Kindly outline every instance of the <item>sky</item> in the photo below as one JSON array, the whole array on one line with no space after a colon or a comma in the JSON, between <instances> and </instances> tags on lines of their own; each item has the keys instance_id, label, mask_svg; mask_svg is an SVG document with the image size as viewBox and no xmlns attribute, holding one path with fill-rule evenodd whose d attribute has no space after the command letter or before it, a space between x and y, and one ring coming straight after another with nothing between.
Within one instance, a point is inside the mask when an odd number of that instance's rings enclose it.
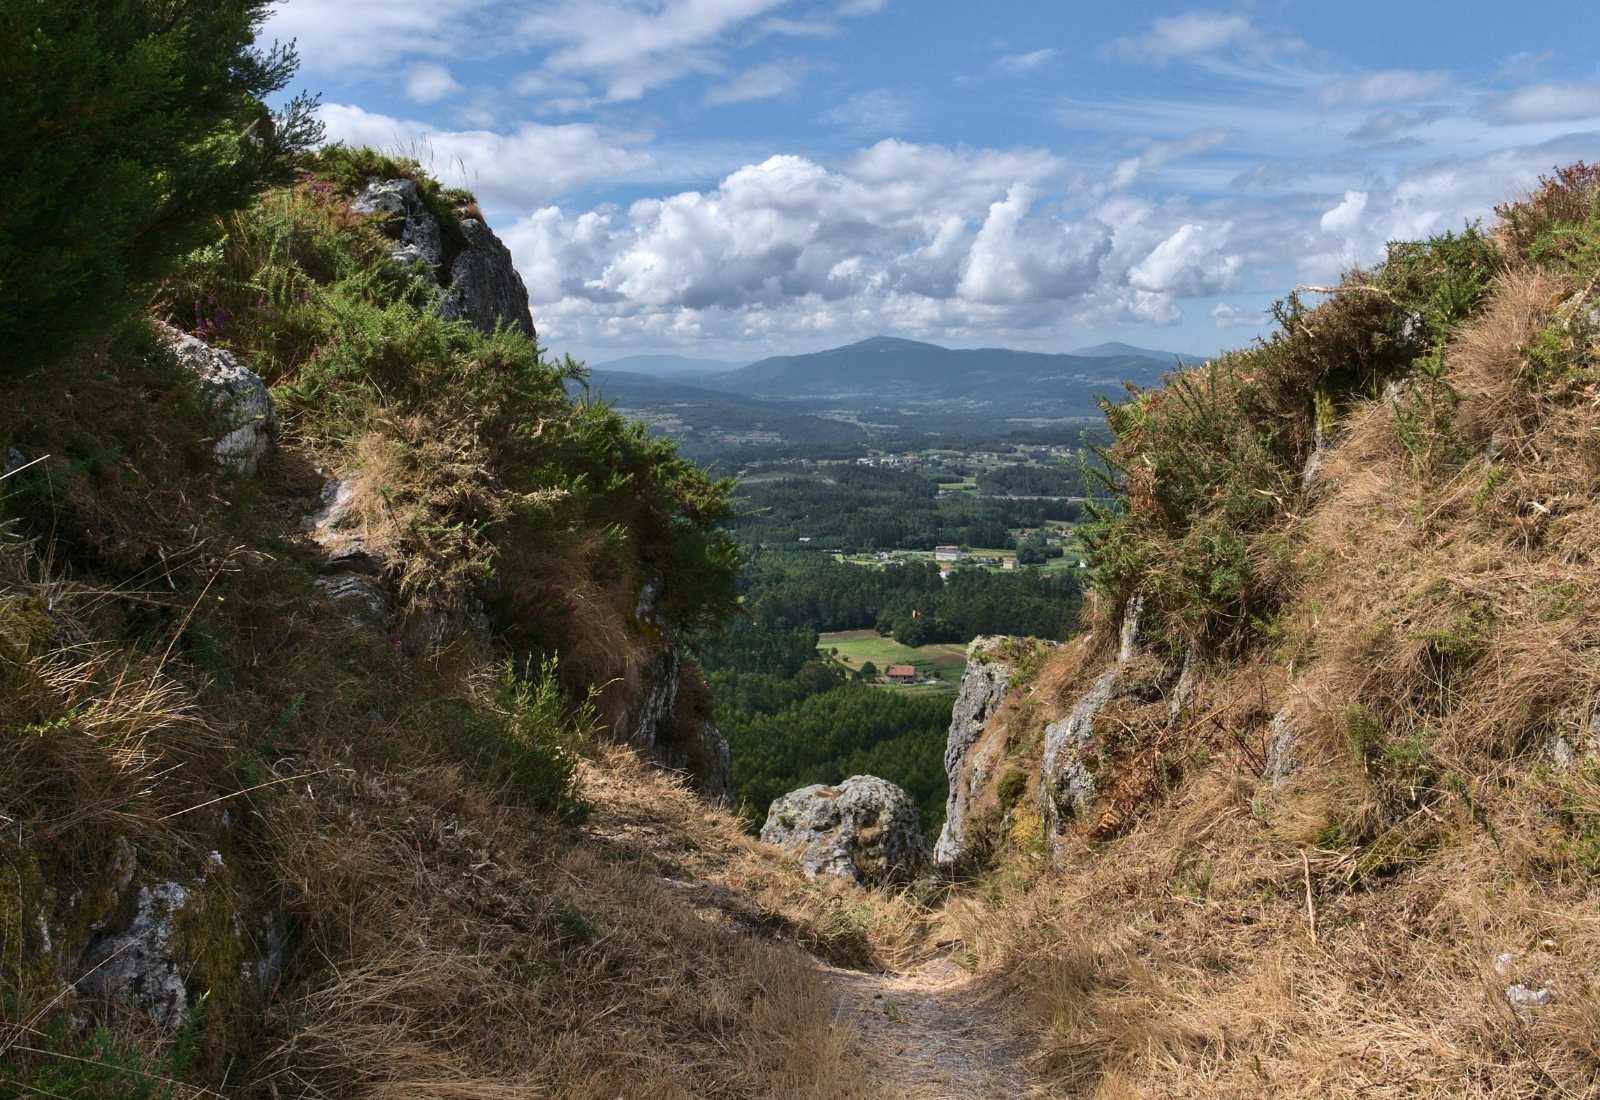
<instances>
[{"instance_id":1,"label":"sky","mask_svg":"<svg viewBox=\"0 0 1600 1100\"><path fill-rule=\"evenodd\" d=\"M1456 230L1531 187L1555 166L1600 157L1600 11L1591 0L1272 3L1217 5L928 0L282 0L262 36L298 42L301 88L320 93L328 137L412 155L449 184L472 188L526 281L542 345L595 363L642 352L740 360L817 350L884 333L956 347L1000 346L1055 352L1108 339L1205 355L1267 332L1266 307L1297 284L1324 284L1383 256L1385 242Z\"/></svg>"}]
</instances>

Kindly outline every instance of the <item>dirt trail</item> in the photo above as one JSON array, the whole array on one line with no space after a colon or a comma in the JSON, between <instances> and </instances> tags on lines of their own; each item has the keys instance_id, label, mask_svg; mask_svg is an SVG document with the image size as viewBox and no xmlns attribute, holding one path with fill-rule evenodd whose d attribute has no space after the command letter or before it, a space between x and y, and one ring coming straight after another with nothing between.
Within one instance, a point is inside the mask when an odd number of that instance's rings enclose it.
<instances>
[{"instance_id":1,"label":"dirt trail","mask_svg":"<svg viewBox=\"0 0 1600 1100\"><path fill-rule=\"evenodd\" d=\"M1021 1052L1009 1044L978 1003L971 986L971 977L949 958L939 958L904 974L874 974L823 966L835 991L839 1021L856 1031L858 1054L885 1096L910 1100L1008 1100L1043 1094L1032 1089L1019 1067Z\"/></svg>"},{"instance_id":2,"label":"dirt trail","mask_svg":"<svg viewBox=\"0 0 1600 1100\"><path fill-rule=\"evenodd\" d=\"M845 1031L869 1093L880 1100L1025 1100L1047 1094L1029 1083L1025 1051L1009 1038L991 1010L984 1005L971 975L949 957L929 958L901 972L885 973L847 969L814 959L832 994L837 1025ZM796 942L784 914L773 909L771 877L763 887L750 873L760 866L792 880L799 868L750 841L727 815L713 811L684 791L667 787L647 770L613 757L610 768L584 767L585 787L594 804L587 831L594 842L621 857L638 860L706 919L727 922L749 935Z\"/></svg>"}]
</instances>

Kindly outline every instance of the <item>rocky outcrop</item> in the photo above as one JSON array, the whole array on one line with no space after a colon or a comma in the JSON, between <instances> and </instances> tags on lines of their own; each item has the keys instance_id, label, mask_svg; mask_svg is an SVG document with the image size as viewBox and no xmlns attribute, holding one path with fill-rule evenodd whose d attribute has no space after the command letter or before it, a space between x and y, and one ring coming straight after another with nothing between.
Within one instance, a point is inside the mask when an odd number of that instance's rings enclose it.
<instances>
[{"instance_id":1,"label":"rocky outcrop","mask_svg":"<svg viewBox=\"0 0 1600 1100\"><path fill-rule=\"evenodd\" d=\"M857 775L835 786L818 784L797 790L772 802L760 839L793 852L807 877L835 876L868 886L906 880L924 864L928 854L915 804L905 790L878 777Z\"/></svg>"},{"instance_id":2,"label":"rocky outcrop","mask_svg":"<svg viewBox=\"0 0 1600 1100\"><path fill-rule=\"evenodd\" d=\"M430 269L437 269L442 262L444 255L442 230L437 220L424 204L415 181L407 179L373 180L351 201L351 208L355 213L384 216L384 229L397 243L390 256L398 262L426 264Z\"/></svg>"},{"instance_id":3,"label":"rocky outcrop","mask_svg":"<svg viewBox=\"0 0 1600 1100\"><path fill-rule=\"evenodd\" d=\"M466 245L451 263L449 288L439 309L446 318L465 320L484 332L492 332L498 323L504 322L532 339L535 335L526 289L507 248L482 221L468 218L459 223Z\"/></svg>"},{"instance_id":4,"label":"rocky outcrop","mask_svg":"<svg viewBox=\"0 0 1600 1100\"><path fill-rule=\"evenodd\" d=\"M478 218L465 218L447 227L429 210L413 180L372 178L351 201L351 210L381 217L380 228L396 243L390 255L398 262L425 265L444 292L439 307L443 317L462 320L489 334L504 323L532 339L536 336L525 286L504 243Z\"/></svg>"},{"instance_id":5,"label":"rocky outcrop","mask_svg":"<svg viewBox=\"0 0 1600 1100\"><path fill-rule=\"evenodd\" d=\"M190 1020L198 993L226 988L236 1002L261 1004L281 973L285 941L282 916L254 908L229 889L230 874L219 852L209 852L197 873L184 877L147 874L133 845L119 837L99 867L80 867L72 892L42 891L45 907L36 920L41 958L49 958L77 1000L76 1007L102 1018L120 1012L136 1012L164 1032L174 1032Z\"/></svg>"},{"instance_id":6,"label":"rocky outcrop","mask_svg":"<svg viewBox=\"0 0 1600 1100\"><path fill-rule=\"evenodd\" d=\"M1113 775L1129 747L1112 744L1099 728L1102 715L1112 707L1142 708L1160 705L1153 722L1155 730L1169 729L1179 721L1195 676L1189 659L1182 674L1140 646L1139 631L1143 600L1135 595L1126 608L1114 661L1082 694L1066 717L1045 727L1040 783L1040 807L1047 841L1053 843L1074 821L1082 819Z\"/></svg>"},{"instance_id":7,"label":"rocky outcrop","mask_svg":"<svg viewBox=\"0 0 1600 1100\"><path fill-rule=\"evenodd\" d=\"M625 705L615 725L613 736L665 767L688 774L704 797L717 804L732 804L731 750L719 728L686 697L683 680L685 672L680 652L655 617L655 587L646 584L635 614L649 630L662 636L660 648L645 669L634 698Z\"/></svg>"},{"instance_id":8,"label":"rocky outcrop","mask_svg":"<svg viewBox=\"0 0 1600 1100\"><path fill-rule=\"evenodd\" d=\"M933 852L934 863L948 867L966 855L968 824L977 799L987 783L1005 748L996 741L981 741L987 723L1006 696L1017 668L1010 649L1018 644L1032 647L1036 643L995 636L980 636L968 645L966 667L952 714L945 755L948 789L946 819Z\"/></svg>"},{"instance_id":9,"label":"rocky outcrop","mask_svg":"<svg viewBox=\"0 0 1600 1100\"><path fill-rule=\"evenodd\" d=\"M167 326L160 326L160 331L178 363L197 377L204 398L224 423L224 432L214 443L214 453L219 464L228 469L242 473L254 473L269 451L276 424L272 398L263 380L229 353L212 347L197 338Z\"/></svg>"},{"instance_id":10,"label":"rocky outcrop","mask_svg":"<svg viewBox=\"0 0 1600 1100\"><path fill-rule=\"evenodd\" d=\"M190 902L191 889L177 882L162 882L138 888L134 912L127 926L97 941L85 961L89 972L79 986L80 993L104 998L142 1012L161 1029L170 1033L182 1025L189 1012L188 992L180 967L180 953L175 945L177 918Z\"/></svg>"}]
</instances>

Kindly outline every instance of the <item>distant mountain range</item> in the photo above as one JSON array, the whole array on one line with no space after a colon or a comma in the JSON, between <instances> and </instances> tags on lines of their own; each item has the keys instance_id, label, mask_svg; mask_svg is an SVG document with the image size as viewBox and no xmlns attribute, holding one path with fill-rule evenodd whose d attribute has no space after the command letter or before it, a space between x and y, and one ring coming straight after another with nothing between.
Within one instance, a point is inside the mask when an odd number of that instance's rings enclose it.
<instances>
[{"instance_id":1,"label":"distant mountain range","mask_svg":"<svg viewBox=\"0 0 1600 1100\"><path fill-rule=\"evenodd\" d=\"M1163 360L1170 363L1176 361L1182 362L1185 367L1201 365L1205 362L1204 357L1195 356L1179 353L1142 348L1119 342L1109 342L1072 350L1069 355L1086 358L1123 358L1130 357Z\"/></svg>"},{"instance_id":2,"label":"distant mountain range","mask_svg":"<svg viewBox=\"0 0 1600 1100\"><path fill-rule=\"evenodd\" d=\"M747 455L804 446L825 447L949 438L1002 440L1024 436L1069 437L1100 420L1097 397L1122 398L1125 382L1148 388L1175 369L1200 363L1200 358L1110 342L1063 355L998 348L950 349L927 343L882 336L815 353L772 357L747 365L675 356L636 356L592 368L590 391L628 414L648 421L655 430L677 437L691 455Z\"/></svg>"},{"instance_id":3,"label":"distant mountain range","mask_svg":"<svg viewBox=\"0 0 1600 1100\"><path fill-rule=\"evenodd\" d=\"M1010 404L1020 389L1056 404L1066 399L1091 416L1094 411L1091 394L1115 391L1125 379L1149 385L1177 364L1168 353L1116 349L1116 345L1103 345L1091 354L1047 354L998 348L950 349L927 343L882 336L811 354L774 357L697 381L709 388L762 397L833 399L876 404L962 400L990 404Z\"/></svg>"}]
</instances>

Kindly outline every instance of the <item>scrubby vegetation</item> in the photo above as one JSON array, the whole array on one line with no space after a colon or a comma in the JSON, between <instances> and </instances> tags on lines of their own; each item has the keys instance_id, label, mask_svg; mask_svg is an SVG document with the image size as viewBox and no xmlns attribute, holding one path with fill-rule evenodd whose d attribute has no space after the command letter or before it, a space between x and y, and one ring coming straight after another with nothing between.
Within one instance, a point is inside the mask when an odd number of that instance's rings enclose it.
<instances>
[{"instance_id":1,"label":"scrubby vegetation","mask_svg":"<svg viewBox=\"0 0 1600 1100\"><path fill-rule=\"evenodd\" d=\"M10 384L0 401L0 1007L0 1096L597 1095L854 1095L822 988L798 949L748 937L730 917L710 923L660 881L660 856L599 841L626 785L658 810L694 803L679 783L595 747L639 712L649 677L677 636L717 626L736 605L734 543L722 530L730 490L603 405L567 396L577 365L552 361L523 332L444 320L436 274L395 260L391 226L350 206L369 175L411 179L447 238L476 207L405 161L338 145L307 153L303 105L274 121L258 99L289 78L293 55L250 45L265 4L219 4L206 12L139 1L109 5L32 4L0 16L0 34L24 67L5 77L22 182L0 230ZM738 919L782 925L813 950L869 966L888 942L882 917L809 887L707 807L683 825L769 892ZM263 376L277 404L276 447L255 473L219 468L213 444L234 426L171 348L189 332ZM184 963L171 1032L94 992L111 940L156 895L181 906L160 935ZM346 481L374 577L396 600L388 630L354 619L319 589L325 562L305 531L330 477ZM687 662L660 729L698 731L712 705ZM64 110L85 124L83 147L38 137Z\"/></svg>"},{"instance_id":2,"label":"scrubby vegetation","mask_svg":"<svg viewBox=\"0 0 1600 1100\"><path fill-rule=\"evenodd\" d=\"M1062 650L995 720L1015 730L1003 779L1037 766L1038 725L1069 711L1101 670L1131 600L1144 600L1127 690L1092 720L1098 799L1052 836L1014 783L995 860L975 893L953 906L969 951L1035 1036L1055 1087L1070 1095L1586 1096L1600 1089L1596 1020L1593 829L1600 673L1598 647L1596 387L1600 385L1600 180L1582 165L1556 173L1527 199L1500 208L1497 225L1391 247L1385 264L1283 302L1276 336L1107 409L1117 438L1104 457L1119 501L1100 515L1092 535L1093 635Z\"/></svg>"}]
</instances>

